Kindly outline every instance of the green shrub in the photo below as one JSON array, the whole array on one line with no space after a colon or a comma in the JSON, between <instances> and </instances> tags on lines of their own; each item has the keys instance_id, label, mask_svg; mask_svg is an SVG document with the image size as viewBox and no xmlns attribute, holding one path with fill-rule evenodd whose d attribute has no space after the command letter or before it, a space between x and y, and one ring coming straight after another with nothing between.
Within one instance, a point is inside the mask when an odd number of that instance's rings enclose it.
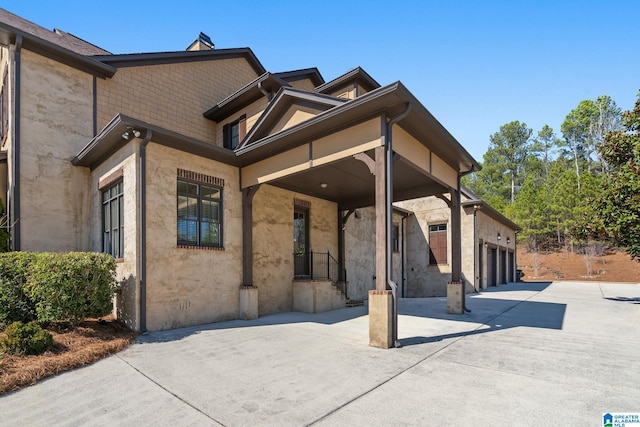
<instances>
[{"instance_id":1,"label":"green shrub","mask_svg":"<svg viewBox=\"0 0 640 427\"><path fill-rule=\"evenodd\" d=\"M10 241L8 229L7 227L8 223L8 217L5 212L2 200L0 200L0 252L5 252L9 251L9 241Z\"/></svg>"},{"instance_id":2,"label":"green shrub","mask_svg":"<svg viewBox=\"0 0 640 427\"><path fill-rule=\"evenodd\" d=\"M88 317L97 317L107 315L112 310L112 298L115 288L115 260L111 255L99 253L69 252L71 253L40 253L31 265L26 290L31 300L35 302L37 318L39 322L68 321L76 323Z\"/></svg>"},{"instance_id":3,"label":"green shrub","mask_svg":"<svg viewBox=\"0 0 640 427\"><path fill-rule=\"evenodd\" d=\"M8 253L0 253L0 328L17 321L27 322L36 319L35 304L28 295L25 289L28 278L29 266L38 254L27 252L12 252Z\"/></svg>"},{"instance_id":4,"label":"green shrub","mask_svg":"<svg viewBox=\"0 0 640 427\"><path fill-rule=\"evenodd\" d=\"M51 334L35 323L30 323L14 322L4 330L6 336L0 339L0 348L4 351L10 354L23 355L36 355L44 352L53 346L53 338Z\"/></svg>"}]
</instances>

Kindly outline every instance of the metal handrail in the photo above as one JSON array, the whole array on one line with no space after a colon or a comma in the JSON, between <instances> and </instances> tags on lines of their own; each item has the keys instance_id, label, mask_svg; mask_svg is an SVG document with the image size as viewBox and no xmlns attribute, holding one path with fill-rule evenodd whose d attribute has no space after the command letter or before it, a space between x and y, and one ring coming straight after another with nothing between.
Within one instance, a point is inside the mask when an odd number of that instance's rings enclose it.
<instances>
[{"instance_id":1,"label":"metal handrail","mask_svg":"<svg viewBox=\"0 0 640 427\"><path fill-rule=\"evenodd\" d=\"M300 253L294 254L294 277L298 279L323 280L331 280L336 287L347 297L347 290L346 281L347 283L346 269L328 252L324 253L309 251L311 252Z\"/></svg>"}]
</instances>

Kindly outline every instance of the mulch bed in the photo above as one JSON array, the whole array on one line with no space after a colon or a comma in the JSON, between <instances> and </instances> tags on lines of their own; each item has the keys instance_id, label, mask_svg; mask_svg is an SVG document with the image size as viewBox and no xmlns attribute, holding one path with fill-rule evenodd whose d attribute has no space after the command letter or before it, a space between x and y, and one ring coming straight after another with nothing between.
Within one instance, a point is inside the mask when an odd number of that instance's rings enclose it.
<instances>
[{"instance_id":1,"label":"mulch bed","mask_svg":"<svg viewBox=\"0 0 640 427\"><path fill-rule=\"evenodd\" d=\"M0 394L33 384L39 380L62 372L86 365L123 349L133 342L138 334L117 321L89 319L76 326L66 325L52 325L46 328L54 337L54 347L41 355L33 356L18 356L7 354L0 356Z\"/></svg>"}]
</instances>

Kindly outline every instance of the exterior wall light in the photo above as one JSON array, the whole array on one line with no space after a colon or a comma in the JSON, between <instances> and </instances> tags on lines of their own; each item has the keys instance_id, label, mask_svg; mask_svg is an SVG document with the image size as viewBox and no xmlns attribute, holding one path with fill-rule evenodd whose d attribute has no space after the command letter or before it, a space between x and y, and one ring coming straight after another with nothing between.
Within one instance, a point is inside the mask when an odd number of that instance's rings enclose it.
<instances>
[{"instance_id":1,"label":"exterior wall light","mask_svg":"<svg viewBox=\"0 0 640 427\"><path fill-rule=\"evenodd\" d=\"M138 138L141 136L141 132L139 130L129 127L128 127L126 131L121 135L123 139L128 140L132 138L133 137Z\"/></svg>"},{"instance_id":2,"label":"exterior wall light","mask_svg":"<svg viewBox=\"0 0 640 427\"><path fill-rule=\"evenodd\" d=\"M500 241L501 239L501 235L499 232L497 235L497 240Z\"/></svg>"},{"instance_id":3,"label":"exterior wall light","mask_svg":"<svg viewBox=\"0 0 640 427\"><path fill-rule=\"evenodd\" d=\"M507 237L506 241L508 245L509 243L510 245L510 237Z\"/></svg>"},{"instance_id":4,"label":"exterior wall light","mask_svg":"<svg viewBox=\"0 0 640 427\"><path fill-rule=\"evenodd\" d=\"M328 184L323 182L321 184L320 182L320 187L324 189L328 187Z\"/></svg>"}]
</instances>

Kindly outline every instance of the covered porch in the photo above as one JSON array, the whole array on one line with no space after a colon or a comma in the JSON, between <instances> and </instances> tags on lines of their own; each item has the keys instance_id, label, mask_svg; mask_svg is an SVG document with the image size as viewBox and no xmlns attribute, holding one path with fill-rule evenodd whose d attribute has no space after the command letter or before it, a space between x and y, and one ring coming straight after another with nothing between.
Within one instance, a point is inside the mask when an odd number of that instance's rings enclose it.
<instances>
[{"instance_id":1,"label":"covered porch","mask_svg":"<svg viewBox=\"0 0 640 427\"><path fill-rule=\"evenodd\" d=\"M397 340L397 284L402 278L394 277L391 263L392 251L392 202L428 196L448 197L451 210L452 246L452 274L449 312L462 313L464 309L464 294L460 280L461 269L460 246L460 177L479 168L478 164L400 82L375 90L349 102L319 112L311 118L276 129L277 118L286 114L293 117L297 108L311 109L314 99L305 98L303 102L297 102L289 93L287 103L274 103L273 111L268 111L236 151L240 164L240 175L243 205L243 289L246 299L257 298L257 289L253 286L254 276L253 200L261 187L267 185L335 203L338 245L335 260L337 282L348 280L343 270L345 263L345 226L357 208L375 206L375 289L369 293L370 345L384 348L395 347ZM300 216L294 218L294 227L303 226L305 206L295 205ZM308 253L302 242L296 242L295 252ZM312 268L313 264L297 268ZM335 274L328 270L327 277Z\"/></svg>"}]
</instances>

